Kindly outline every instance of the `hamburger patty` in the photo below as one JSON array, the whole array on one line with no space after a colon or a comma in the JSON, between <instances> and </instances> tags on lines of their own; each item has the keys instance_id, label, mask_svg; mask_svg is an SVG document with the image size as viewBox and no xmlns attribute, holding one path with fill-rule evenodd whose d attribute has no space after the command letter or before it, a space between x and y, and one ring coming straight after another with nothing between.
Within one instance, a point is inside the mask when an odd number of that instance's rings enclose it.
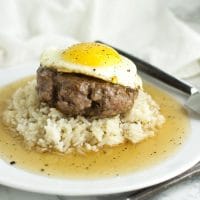
<instances>
[{"instance_id":1,"label":"hamburger patty","mask_svg":"<svg viewBox=\"0 0 200 200\"><path fill-rule=\"evenodd\" d=\"M133 89L116 84L114 84L95 78L79 74L71 73L62 73L50 68L40 67L37 71L37 89L40 101L45 102L51 107L55 107L67 116L74 117L80 115L88 117L102 118L114 116L118 114L122 114L130 110L138 93L137 89L133 90Z\"/></svg>"}]
</instances>

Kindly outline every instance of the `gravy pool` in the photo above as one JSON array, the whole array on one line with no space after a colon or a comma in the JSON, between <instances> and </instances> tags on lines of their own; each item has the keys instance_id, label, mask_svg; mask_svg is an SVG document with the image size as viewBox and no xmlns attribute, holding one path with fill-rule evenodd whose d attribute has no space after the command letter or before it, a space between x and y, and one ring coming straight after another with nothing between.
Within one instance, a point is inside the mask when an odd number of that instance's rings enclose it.
<instances>
[{"instance_id":1,"label":"gravy pool","mask_svg":"<svg viewBox=\"0 0 200 200\"><path fill-rule=\"evenodd\" d=\"M157 131L155 136L144 141L138 144L125 143L114 147L105 147L98 152L90 152L82 155L77 153L63 154L53 152L41 153L34 150L29 150L25 148L22 139L19 137L14 136L10 130L3 124L2 115L7 105L7 101L18 88L24 86L28 81L33 79L35 77L28 77L6 86L0 89L0 118L1 116L0 125L0 158L13 165L28 171L45 175L63 178L97 178L113 176L119 176L149 167L169 157L179 148L186 138L189 127L189 122L187 113L183 107L173 98L161 90L149 84L144 84L144 88L160 106L162 114L165 116L166 120L165 124Z\"/></svg>"}]
</instances>

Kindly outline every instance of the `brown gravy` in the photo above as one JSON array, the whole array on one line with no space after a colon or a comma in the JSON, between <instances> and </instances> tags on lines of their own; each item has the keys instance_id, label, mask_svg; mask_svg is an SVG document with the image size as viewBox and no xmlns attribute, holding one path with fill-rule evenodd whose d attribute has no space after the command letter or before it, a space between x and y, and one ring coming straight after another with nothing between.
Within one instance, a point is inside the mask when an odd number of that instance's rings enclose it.
<instances>
[{"instance_id":1,"label":"brown gravy","mask_svg":"<svg viewBox=\"0 0 200 200\"><path fill-rule=\"evenodd\" d=\"M145 83L144 87L147 92L152 95L152 96L161 107L161 111L166 118L166 122L161 129L157 132L155 136L135 145L128 143L122 144L112 148L106 147L96 153L94 152L90 152L83 155L75 153L65 155L57 153L40 153L33 150L31 152L25 148L21 139L12 135L11 131L6 128L1 119L0 124L0 157L4 160L12 165L22 168L28 171L45 175L63 178L100 178L108 176L117 176L144 169L157 163L169 157L174 151L178 149L184 141L189 127L189 122L187 114L183 107L169 95L155 87ZM26 84L28 80L33 79L33 77L29 77L18 81L0 89L0 115L2 118L2 114L7 105L7 101L16 89Z\"/></svg>"}]
</instances>

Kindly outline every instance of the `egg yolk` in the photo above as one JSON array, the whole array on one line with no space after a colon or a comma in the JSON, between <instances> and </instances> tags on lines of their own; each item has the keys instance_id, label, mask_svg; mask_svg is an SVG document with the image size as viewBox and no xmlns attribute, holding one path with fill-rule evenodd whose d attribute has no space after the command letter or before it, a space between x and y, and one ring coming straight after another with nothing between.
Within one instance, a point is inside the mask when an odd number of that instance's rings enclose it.
<instances>
[{"instance_id":1,"label":"egg yolk","mask_svg":"<svg viewBox=\"0 0 200 200\"><path fill-rule=\"evenodd\" d=\"M77 44L70 47L64 51L63 50L62 56L61 54L63 60L69 62L77 64L89 66L93 67L108 66L114 65L120 63L121 59L120 55L115 50L110 47L103 44L97 43L79 43L81 44Z\"/></svg>"}]
</instances>

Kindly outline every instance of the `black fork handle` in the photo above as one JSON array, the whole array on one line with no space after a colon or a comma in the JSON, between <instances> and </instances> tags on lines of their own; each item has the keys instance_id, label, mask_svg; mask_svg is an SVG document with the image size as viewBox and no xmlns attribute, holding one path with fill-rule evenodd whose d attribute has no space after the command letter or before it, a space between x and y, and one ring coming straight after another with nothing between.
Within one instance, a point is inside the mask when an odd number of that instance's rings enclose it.
<instances>
[{"instance_id":1,"label":"black fork handle","mask_svg":"<svg viewBox=\"0 0 200 200\"><path fill-rule=\"evenodd\" d=\"M136 64L138 70L147 74L177 89L189 95L190 95L196 92L198 90L188 83L173 76L152 65L132 55L117 48L110 46L122 55L126 57L132 61ZM107 44L101 41L94 41L96 42L104 44L108 45Z\"/></svg>"}]
</instances>

